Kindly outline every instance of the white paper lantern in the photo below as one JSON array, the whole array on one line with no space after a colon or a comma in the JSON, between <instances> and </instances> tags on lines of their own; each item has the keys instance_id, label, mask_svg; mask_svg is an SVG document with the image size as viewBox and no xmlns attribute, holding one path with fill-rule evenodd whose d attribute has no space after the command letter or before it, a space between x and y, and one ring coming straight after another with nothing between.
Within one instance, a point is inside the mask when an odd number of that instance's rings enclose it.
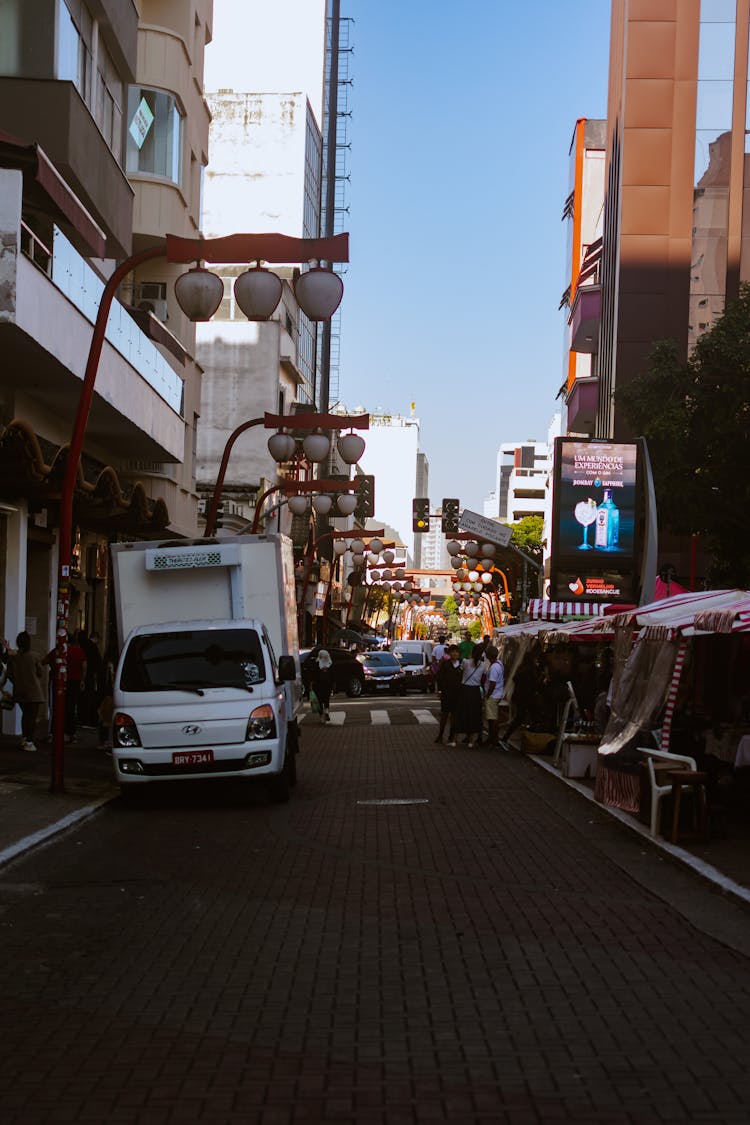
<instances>
[{"instance_id":1,"label":"white paper lantern","mask_svg":"<svg viewBox=\"0 0 750 1125\"><path fill-rule=\"evenodd\" d=\"M492 583L492 575L488 573L483 573L481 576L481 584L488 585Z\"/></svg>"},{"instance_id":2,"label":"white paper lantern","mask_svg":"<svg viewBox=\"0 0 750 1125\"><path fill-rule=\"evenodd\" d=\"M479 573L475 570L470 570L468 576L469 582L475 583L479 580Z\"/></svg>"},{"instance_id":3,"label":"white paper lantern","mask_svg":"<svg viewBox=\"0 0 750 1125\"><path fill-rule=\"evenodd\" d=\"M377 537L370 539L369 546L370 551L377 555L381 553L383 549L383 543L381 539Z\"/></svg>"},{"instance_id":4,"label":"white paper lantern","mask_svg":"<svg viewBox=\"0 0 750 1125\"><path fill-rule=\"evenodd\" d=\"M356 496L350 493L342 493L337 497L336 504L338 511L347 516L353 514L357 505L357 500Z\"/></svg>"},{"instance_id":5,"label":"white paper lantern","mask_svg":"<svg viewBox=\"0 0 750 1125\"><path fill-rule=\"evenodd\" d=\"M383 560L385 564L389 565L393 563L395 558L395 553L390 549L383 552Z\"/></svg>"},{"instance_id":6,"label":"white paper lantern","mask_svg":"<svg viewBox=\"0 0 750 1125\"><path fill-rule=\"evenodd\" d=\"M363 438L354 432L342 435L338 438L337 447L342 460L347 464L351 465L359 461L365 449L365 443Z\"/></svg>"},{"instance_id":7,"label":"white paper lantern","mask_svg":"<svg viewBox=\"0 0 750 1125\"><path fill-rule=\"evenodd\" d=\"M463 563L461 559L457 557L453 557L450 561L451 566L454 570L459 571L462 567Z\"/></svg>"},{"instance_id":8,"label":"white paper lantern","mask_svg":"<svg viewBox=\"0 0 750 1125\"><path fill-rule=\"evenodd\" d=\"M479 546L476 542L472 541L467 541L464 546L464 550L466 555L472 558L476 558L479 554Z\"/></svg>"},{"instance_id":9,"label":"white paper lantern","mask_svg":"<svg viewBox=\"0 0 750 1125\"><path fill-rule=\"evenodd\" d=\"M324 515L329 513L333 506L333 498L329 495L325 494L315 495L312 501L313 507L317 514Z\"/></svg>"},{"instance_id":10,"label":"white paper lantern","mask_svg":"<svg viewBox=\"0 0 750 1125\"><path fill-rule=\"evenodd\" d=\"M336 539L333 543L333 549L334 553L338 556L342 556L347 550L347 545L344 539Z\"/></svg>"},{"instance_id":11,"label":"white paper lantern","mask_svg":"<svg viewBox=\"0 0 750 1125\"><path fill-rule=\"evenodd\" d=\"M267 445L269 452L274 460L279 463L285 462L291 459L296 449L296 442L293 435L280 431L271 435L268 440Z\"/></svg>"},{"instance_id":12,"label":"white paper lantern","mask_svg":"<svg viewBox=\"0 0 750 1125\"><path fill-rule=\"evenodd\" d=\"M461 552L462 548L460 543L454 540L451 541L446 544L446 549L449 555L453 556Z\"/></svg>"},{"instance_id":13,"label":"white paper lantern","mask_svg":"<svg viewBox=\"0 0 750 1125\"><path fill-rule=\"evenodd\" d=\"M360 538L355 538L350 540L349 547L353 554L364 554L366 549L364 541Z\"/></svg>"},{"instance_id":14,"label":"white paper lantern","mask_svg":"<svg viewBox=\"0 0 750 1125\"><path fill-rule=\"evenodd\" d=\"M481 562L482 567L487 571L491 571L494 565L493 559L486 557L482 557Z\"/></svg>"},{"instance_id":15,"label":"white paper lantern","mask_svg":"<svg viewBox=\"0 0 750 1125\"><path fill-rule=\"evenodd\" d=\"M370 570L370 576L373 582L375 583L379 582L381 578L381 574L379 570Z\"/></svg>"},{"instance_id":16,"label":"white paper lantern","mask_svg":"<svg viewBox=\"0 0 750 1125\"><path fill-rule=\"evenodd\" d=\"M496 545L488 543L482 543L481 548L481 554L488 557L493 558L496 554L497 549Z\"/></svg>"},{"instance_id":17,"label":"white paper lantern","mask_svg":"<svg viewBox=\"0 0 750 1125\"><path fill-rule=\"evenodd\" d=\"M382 571L382 578L385 580L390 580L393 576L392 571L387 568Z\"/></svg>"},{"instance_id":18,"label":"white paper lantern","mask_svg":"<svg viewBox=\"0 0 750 1125\"><path fill-rule=\"evenodd\" d=\"M305 437L302 444L305 455L309 460L315 463L319 463L325 460L329 453L330 449L330 440L327 434L318 429L312 432Z\"/></svg>"},{"instance_id":19,"label":"white paper lantern","mask_svg":"<svg viewBox=\"0 0 750 1125\"><path fill-rule=\"evenodd\" d=\"M308 500L306 496L302 495L294 495L289 498L288 503L289 510L293 515L300 516L305 514L308 509Z\"/></svg>"}]
</instances>

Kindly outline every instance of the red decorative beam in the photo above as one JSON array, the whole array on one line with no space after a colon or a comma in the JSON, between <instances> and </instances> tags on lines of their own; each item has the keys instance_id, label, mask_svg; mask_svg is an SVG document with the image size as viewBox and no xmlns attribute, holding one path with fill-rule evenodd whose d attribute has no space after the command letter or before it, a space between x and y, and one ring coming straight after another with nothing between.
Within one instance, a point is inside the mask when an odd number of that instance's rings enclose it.
<instances>
[{"instance_id":1,"label":"red decorative beam","mask_svg":"<svg viewBox=\"0 0 750 1125\"><path fill-rule=\"evenodd\" d=\"M168 261L184 263L195 261L204 261L223 264L262 261L273 264L300 263L312 261L349 262L348 232L328 238L316 239L297 238L276 233L250 234L241 233L208 240L199 238L186 238L174 235L166 235L166 257Z\"/></svg>"}]
</instances>

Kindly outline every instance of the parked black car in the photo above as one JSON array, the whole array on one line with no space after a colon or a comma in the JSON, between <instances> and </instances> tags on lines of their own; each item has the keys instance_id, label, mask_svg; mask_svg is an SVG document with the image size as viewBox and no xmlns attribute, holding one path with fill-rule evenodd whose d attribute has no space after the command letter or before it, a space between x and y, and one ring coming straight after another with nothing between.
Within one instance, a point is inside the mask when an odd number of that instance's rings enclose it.
<instances>
[{"instance_id":1,"label":"parked black car","mask_svg":"<svg viewBox=\"0 0 750 1125\"><path fill-rule=\"evenodd\" d=\"M375 691L388 690L392 693L406 694L406 677L400 663L392 653L376 650L360 654L357 658L363 668L365 680L366 690Z\"/></svg>"},{"instance_id":2,"label":"parked black car","mask_svg":"<svg viewBox=\"0 0 750 1125\"><path fill-rule=\"evenodd\" d=\"M330 654L332 662L333 684L333 690L337 692L343 692L350 697L357 697L363 694L365 687L365 672L354 653L346 650L331 647L326 649ZM312 677L312 665L316 661L318 652L327 646L319 645L312 648L300 651L300 658L302 682L305 695L308 693Z\"/></svg>"}]
</instances>

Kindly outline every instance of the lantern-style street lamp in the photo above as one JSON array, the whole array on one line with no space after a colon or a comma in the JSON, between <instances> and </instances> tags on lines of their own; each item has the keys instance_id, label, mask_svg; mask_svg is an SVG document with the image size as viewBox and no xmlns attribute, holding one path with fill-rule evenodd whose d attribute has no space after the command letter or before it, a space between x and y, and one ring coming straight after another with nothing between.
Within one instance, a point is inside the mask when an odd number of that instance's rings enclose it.
<instances>
[{"instance_id":1,"label":"lantern-style street lamp","mask_svg":"<svg viewBox=\"0 0 750 1125\"><path fill-rule=\"evenodd\" d=\"M207 320L216 310L223 296L223 281L203 268L203 262L232 264L263 261L275 263L316 262L315 266L300 275L295 284L295 294L300 308L313 320L329 320L341 300L343 285L337 275L319 263L349 261L348 234L342 234L326 239L298 239L276 234L238 234L216 239L186 238L169 235L162 241L129 257L115 268L108 278L101 295L74 420L60 495L57 595L51 788L53 792L64 792L64 716L67 674L67 649L73 533L73 499L109 313L117 291L127 275L145 262L163 258L170 262L196 264L175 282L175 296L186 315L195 320ZM241 293L248 283L242 282Z\"/></svg>"}]
</instances>

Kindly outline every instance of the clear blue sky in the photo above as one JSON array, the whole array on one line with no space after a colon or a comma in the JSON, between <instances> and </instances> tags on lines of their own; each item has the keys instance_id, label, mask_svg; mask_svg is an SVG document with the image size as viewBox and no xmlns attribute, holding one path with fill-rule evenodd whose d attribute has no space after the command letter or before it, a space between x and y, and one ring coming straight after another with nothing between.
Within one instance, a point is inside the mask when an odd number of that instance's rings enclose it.
<instances>
[{"instance_id":1,"label":"clear blue sky","mask_svg":"<svg viewBox=\"0 0 750 1125\"><path fill-rule=\"evenodd\" d=\"M471 4L445 0L342 0L342 15L354 17L351 106L350 262L342 311L340 395L346 405L406 414L413 400L421 423L421 445L430 463L430 497L435 506L443 496L458 496L466 507L478 511L493 485L497 449L504 441L545 438L563 376L563 319L557 308L564 286L564 226L560 220L568 188L568 149L577 117L606 117L610 5L604 0L526 0L480 0Z\"/></svg>"}]
</instances>

